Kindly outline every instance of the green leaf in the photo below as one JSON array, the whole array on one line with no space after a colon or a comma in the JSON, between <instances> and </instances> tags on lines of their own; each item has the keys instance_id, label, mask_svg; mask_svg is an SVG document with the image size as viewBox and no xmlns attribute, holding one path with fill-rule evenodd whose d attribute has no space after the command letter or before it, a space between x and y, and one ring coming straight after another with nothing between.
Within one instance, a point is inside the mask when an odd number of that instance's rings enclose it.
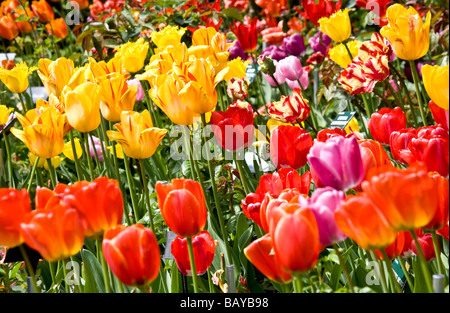
<instances>
[{"instance_id":1,"label":"green leaf","mask_svg":"<svg viewBox=\"0 0 450 313\"><path fill-rule=\"evenodd\" d=\"M221 10L221 14L222 13L228 18L242 22L243 20L243 15L240 11L235 8L226 8L228 9Z\"/></svg>"},{"instance_id":2,"label":"green leaf","mask_svg":"<svg viewBox=\"0 0 450 313\"><path fill-rule=\"evenodd\" d=\"M414 257L412 261L413 265L414 273L414 293L428 293L427 285L426 282L420 262L419 258L418 257Z\"/></svg>"},{"instance_id":3,"label":"green leaf","mask_svg":"<svg viewBox=\"0 0 450 313\"><path fill-rule=\"evenodd\" d=\"M82 258L85 268L86 277L83 277L87 284L89 279L93 278L95 283L96 289L101 293L105 293L105 288L102 270L102 266L93 253L86 249L82 249L81 254ZM88 282L91 283L93 282Z\"/></svg>"}]
</instances>

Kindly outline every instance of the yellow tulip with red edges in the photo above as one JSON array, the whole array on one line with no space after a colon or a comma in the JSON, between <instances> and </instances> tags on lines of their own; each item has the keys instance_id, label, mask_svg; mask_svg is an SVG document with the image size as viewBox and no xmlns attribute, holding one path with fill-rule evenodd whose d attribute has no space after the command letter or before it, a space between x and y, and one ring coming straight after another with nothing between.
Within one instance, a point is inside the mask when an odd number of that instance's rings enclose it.
<instances>
[{"instance_id":1,"label":"yellow tulip with red edges","mask_svg":"<svg viewBox=\"0 0 450 313\"><path fill-rule=\"evenodd\" d=\"M25 144L32 153L41 158L48 159L57 156L62 152L64 144L63 135L64 137L65 116L52 107L49 106L38 109L33 109L28 111L25 116L24 116L17 112L16 115L23 129L23 130L13 127L10 132Z\"/></svg>"},{"instance_id":2,"label":"yellow tulip with red edges","mask_svg":"<svg viewBox=\"0 0 450 313\"><path fill-rule=\"evenodd\" d=\"M67 85L62 92L62 96L65 107L68 120L71 126L80 132L87 133L97 129L101 122L100 105L100 98L99 87L95 84L91 82L87 82L78 86L73 90Z\"/></svg>"},{"instance_id":3,"label":"yellow tulip with red edges","mask_svg":"<svg viewBox=\"0 0 450 313\"><path fill-rule=\"evenodd\" d=\"M445 110L449 111L449 65L441 67L437 65L433 66L427 64L422 67L422 74L424 86L428 94L435 104Z\"/></svg>"},{"instance_id":4,"label":"yellow tulip with red edges","mask_svg":"<svg viewBox=\"0 0 450 313\"><path fill-rule=\"evenodd\" d=\"M29 87L28 76L34 71L38 69L35 67L28 67L26 63L18 63L13 69L9 70L1 67L0 70L0 78L1 80L11 92L16 93L22 93Z\"/></svg>"},{"instance_id":5,"label":"yellow tulip with red edges","mask_svg":"<svg viewBox=\"0 0 450 313\"><path fill-rule=\"evenodd\" d=\"M107 131L107 135L111 141L115 141L121 145L125 154L126 155L131 158L138 159L146 159L152 156L155 152L158 146L167 132L167 130L153 127L153 126L150 114L148 110L144 110L142 113L131 111L124 111L121 115L121 122L114 125L114 127L119 131Z\"/></svg>"},{"instance_id":6,"label":"yellow tulip with red edges","mask_svg":"<svg viewBox=\"0 0 450 313\"><path fill-rule=\"evenodd\" d=\"M179 93L181 99L192 112L199 114L204 114L213 110L217 104L218 97L215 87L215 83L214 70L211 64L205 59L195 59L188 67L188 73L186 73L186 79L192 78L190 79Z\"/></svg>"},{"instance_id":7,"label":"yellow tulip with red edges","mask_svg":"<svg viewBox=\"0 0 450 313\"><path fill-rule=\"evenodd\" d=\"M424 56L429 51L429 35L431 19L431 13L428 12L424 23L419 13L412 7L407 8L400 4L396 3L388 8L386 13L388 24L380 29L380 34L389 41L396 56L401 59L406 60L417 60Z\"/></svg>"},{"instance_id":8,"label":"yellow tulip with red edges","mask_svg":"<svg viewBox=\"0 0 450 313\"><path fill-rule=\"evenodd\" d=\"M351 23L349 15L349 9L345 9L337 11L328 17L324 17L320 18L318 22L320 26L320 30L327 35L334 41L338 43L343 42L349 38L351 34L352 30Z\"/></svg>"},{"instance_id":9,"label":"yellow tulip with red edges","mask_svg":"<svg viewBox=\"0 0 450 313\"><path fill-rule=\"evenodd\" d=\"M115 73L110 76L100 81L99 85L100 87L100 107L102 115L106 120L113 122L119 122L121 119L121 115L122 111L132 111L135 103L138 85L129 86L126 78L123 74Z\"/></svg>"},{"instance_id":10,"label":"yellow tulip with red edges","mask_svg":"<svg viewBox=\"0 0 450 313\"><path fill-rule=\"evenodd\" d=\"M93 76L95 81L99 82L98 81L108 75L108 74L119 73L123 75L127 78L131 76L126 70L123 64L122 58L116 56L112 58L107 62L102 60L98 62L93 58L89 58L88 63L89 61L89 67Z\"/></svg>"},{"instance_id":11,"label":"yellow tulip with red edges","mask_svg":"<svg viewBox=\"0 0 450 313\"><path fill-rule=\"evenodd\" d=\"M63 89L68 83L72 77L74 73L74 64L72 60L64 57L60 57L54 61L47 59L40 59L38 62L38 74L46 90L48 95L52 94L58 97L60 96Z\"/></svg>"}]
</instances>

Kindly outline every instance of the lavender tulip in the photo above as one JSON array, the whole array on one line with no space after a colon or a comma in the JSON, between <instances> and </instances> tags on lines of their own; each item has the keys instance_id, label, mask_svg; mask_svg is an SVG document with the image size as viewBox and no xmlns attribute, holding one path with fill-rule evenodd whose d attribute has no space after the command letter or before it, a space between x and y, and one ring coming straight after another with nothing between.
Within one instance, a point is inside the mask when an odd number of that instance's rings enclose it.
<instances>
[{"instance_id":1,"label":"lavender tulip","mask_svg":"<svg viewBox=\"0 0 450 313\"><path fill-rule=\"evenodd\" d=\"M337 136L329 139L325 142L320 142L316 140L307 157L311 169L311 173L316 187L331 187L338 190L346 191L359 185L362 181L364 177L364 171L360 148L356 138L352 136L348 138Z\"/></svg>"},{"instance_id":2,"label":"lavender tulip","mask_svg":"<svg viewBox=\"0 0 450 313\"><path fill-rule=\"evenodd\" d=\"M338 190L336 190L330 187L326 187L322 188L319 188L315 190L308 201L307 207L312 210L315 215L319 230L319 239L322 244L328 246L346 239L347 236L339 229L335 221L334 216L335 211L340 207L341 201L345 200L345 192Z\"/></svg>"},{"instance_id":3,"label":"lavender tulip","mask_svg":"<svg viewBox=\"0 0 450 313\"><path fill-rule=\"evenodd\" d=\"M271 57L272 60L280 61L288 56L287 52L281 47L276 45L271 45L262 51L261 55Z\"/></svg>"}]
</instances>

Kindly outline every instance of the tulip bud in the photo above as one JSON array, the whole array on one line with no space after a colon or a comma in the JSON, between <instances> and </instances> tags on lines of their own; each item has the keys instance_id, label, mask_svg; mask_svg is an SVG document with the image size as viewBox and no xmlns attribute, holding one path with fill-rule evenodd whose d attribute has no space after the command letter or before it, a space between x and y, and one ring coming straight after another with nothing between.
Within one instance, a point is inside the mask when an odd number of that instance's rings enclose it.
<instances>
[{"instance_id":1,"label":"tulip bud","mask_svg":"<svg viewBox=\"0 0 450 313\"><path fill-rule=\"evenodd\" d=\"M233 102L236 102L238 100L243 100L247 98L249 93L249 82L247 78L243 78L241 79L233 77L228 81L227 86L227 92L228 96L232 99Z\"/></svg>"}]
</instances>

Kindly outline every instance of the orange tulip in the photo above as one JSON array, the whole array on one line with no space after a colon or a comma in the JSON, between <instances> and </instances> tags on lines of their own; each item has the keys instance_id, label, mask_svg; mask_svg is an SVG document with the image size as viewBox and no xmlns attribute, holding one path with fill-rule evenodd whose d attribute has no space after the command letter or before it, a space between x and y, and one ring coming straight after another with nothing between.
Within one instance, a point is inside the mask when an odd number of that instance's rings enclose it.
<instances>
[{"instance_id":1,"label":"orange tulip","mask_svg":"<svg viewBox=\"0 0 450 313\"><path fill-rule=\"evenodd\" d=\"M156 183L155 188L157 193L158 203L162 216L170 229L178 235L185 237L191 237L196 235L204 229L207 219L207 211L202 187L198 182L188 179L174 179L169 183L164 185L160 182Z\"/></svg>"},{"instance_id":2,"label":"orange tulip","mask_svg":"<svg viewBox=\"0 0 450 313\"><path fill-rule=\"evenodd\" d=\"M282 267L288 272L297 275L306 272L311 269L316 265L321 248L319 240L319 229L313 212L308 209L303 209L298 205L290 205L298 208L292 213L284 213L276 224L272 235L275 254Z\"/></svg>"},{"instance_id":3,"label":"orange tulip","mask_svg":"<svg viewBox=\"0 0 450 313\"><path fill-rule=\"evenodd\" d=\"M24 240L20 230L20 224L25 221L27 216L31 211L30 199L26 189L18 190L11 188L0 188L0 246L14 247L22 244Z\"/></svg>"},{"instance_id":4,"label":"orange tulip","mask_svg":"<svg viewBox=\"0 0 450 313\"><path fill-rule=\"evenodd\" d=\"M136 224L128 227L120 225L106 231L104 235L102 246L105 259L111 270L118 279L123 283L130 286L142 286L153 281L157 278L160 267L160 250L155 236L151 229L146 228L141 224Z\"/></svg>"},{"instance_id":5,"label":"orange tulip","mask_svg":"<svg viewBox=\"0 0 450 313\"><path fill-rule=\"evenodd\" d=\"M54 18L54 12L52 6L45 0L41 0L37 1L32 1L31 7L33 12L38 18L40 23L47 23L53 20Z\"/></svg>"},{"instance_id":6,"label":"orange tulip","mask_svg":"<svg viewBox=\"0 0 450 313\"><path fill-rule=\"evenodd\" d=\"M427 170L422 167L419 163L402 170L391 166L383 167L373 171L371 177L361 184L362 189L375 204L378 212L385 218L387 222L394 231L400 231L417 229L426 225L432 220L437 208L437 202L440 196L437 186L433 178L429 176Z\"/></svg>"},{"instance_id":7,"label":"orange tulip","mask_svg":"<svg viewBox=\"0 0 450 313\"><path fill-rule=\"evenodd\" d=\"M352 239L363 249L370 250L381 249L391 244L396 239L396 234L385 221L383 217L379 214L375 205L363 192L356 195L349 195L346 199L335 212L335 220L337 225L342 232Z\"/></svg>"},{"instance_id":8,"label":"orange tulip","mask_svg":"<svg viewBox=\"0 0 450 313\"><path fill-rule=\"evenodd\" d=\"M3 38L7 40L12 40L18 36L19 34L19 30L13 18L9 15L5 15L0 17L0 36Z\"/></svg>"},{"instance_id":9,"label":"orange tulip","mask_svg":"<svg viewBox=\"0 0 450 313\"><path fill-rule=\"evenodd\" d=\"M433 179L435 181L439 196L437 209L433 218L427 225L422 228L433 231L434 230L436 231L448 225L449 215L449 179L444 177L440 175L436 172L430 172L429 174Z\"/></svg>"},{"instance_id":10,"label":"orange tulip","mask_svg":"<svg viewBox=\"0 0 450 313\"><path fill-rule=\"evenodd\" d=\"M390 260L392 260L396 258L401 255L405 246L406 235L404 235L408 232L398 232L396 238L391 244L384 248L385 251ZM379 250L375 250L376 255L379 259L384 260L384 258L383 253Z\"/></svg>"},{"instance_id":11,"label":"orange tulip","mask_svg":"<svg viewBox=\"0 0 450 313\"><path fill-rule=\"evenodd\" d=\"M292 275L284 270L278 261L273 251L273 242L271 234L267 234L262 237L257 239L251 243L244 249L244 253L248 260L264 275L271 280L275 282L285 284L291 282L293 279Z\"/></svg>"},{"instance_id":12,"label":"orange tulip","mask_svg":"<svg viewBox=\"0 0 450 313\"><path fill-rule=\"evenodd\" d=\"M63 18L59 18L51 21L45 26L47 30L48 33L55 36L60 39L63 39L67 37L68 33L68 29L66 24Z\"/></svg>"},{"instance_id":13,"label":"orange tulip","mask_svg":"<svg viewBox=\"0 0 450 313\"><path fill-rule=\"evenodd\" d=\"M86 225L85 220L78 210L65 205L56 198L50 200L46 203L44 208L38 209L31 213L28 220L21 224L22 234L27 245L31 248L39 252L44 259L50 262L63 260L78 253L84 244Z\"/></svg>"},{"instance_id":14,"label":"orange tulip","mask_svg":"<svg viewBox=\"0 0 450 313\"><path fill-rule=\"evenodd\" d=\"M122 194L117 181L106 177L99 177L92 182L80 181L68 186L60 183L59 187L61 190L60 195L63 203L71 207L75 208L85 217L87 226L86 231L86 237L98 238L107 230L121 223L123 216L123 201Z\"/></svg>"}]
</instances>

